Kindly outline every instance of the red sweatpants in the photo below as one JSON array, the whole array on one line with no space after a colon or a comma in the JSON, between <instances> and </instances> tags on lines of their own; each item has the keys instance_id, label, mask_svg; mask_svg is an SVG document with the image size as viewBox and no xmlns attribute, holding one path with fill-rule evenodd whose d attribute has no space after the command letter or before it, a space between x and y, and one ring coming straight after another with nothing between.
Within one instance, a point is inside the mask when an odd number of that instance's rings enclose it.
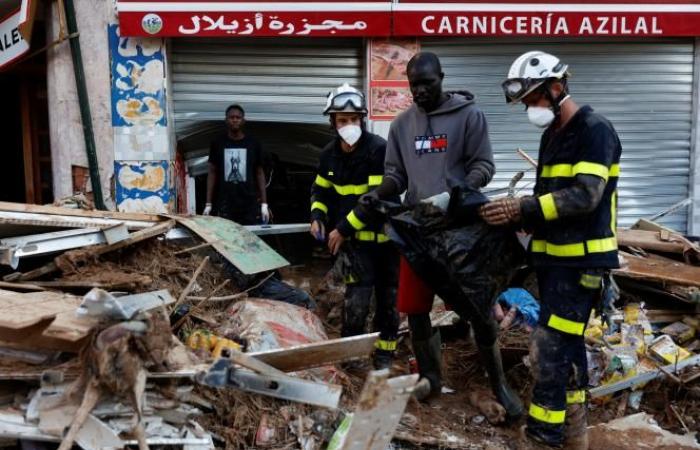
<instances>
[{"instance_id":1,"label":"red sweatpants","mask_svg":"<svg viewBox=\"0 0 700 450\"><path fill-rule=\"evenodd\" d=\"M431 311L434 297L434 292L413 270L405 258L401 256L400 260L398 292L397 297L397 308L398 312L410 314L426 314Z\"/></svg>"}]
</instances>

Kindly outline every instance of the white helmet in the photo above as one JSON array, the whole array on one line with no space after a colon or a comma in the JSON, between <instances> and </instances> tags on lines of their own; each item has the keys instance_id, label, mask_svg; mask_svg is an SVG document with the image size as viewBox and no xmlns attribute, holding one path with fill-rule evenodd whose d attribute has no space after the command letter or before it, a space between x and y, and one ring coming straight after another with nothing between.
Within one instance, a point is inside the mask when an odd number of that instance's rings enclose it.
<instances>
[{"instance_id":1,"label":"white helmet","mask_svg":"<svg viewBox=\"0 0 700 450\"><path fill-rule=\"evenodd\" d=\"M347 83L344 84L336 88L328 94L326 106L323 113L326 115L333 113L346 112L367 114L367 110L365 98L362 92L352 87Z\"/></svg>"},{"instance_id":2,"label":"white helmet","mask_svg":"<svg viewBox=\"0 0 700 450\"><path fill-rule=\"evenodd\" d=\"M568 65L564 64L556 57L550 54L540 51L530 51L520 56L514 61L509 70L507 79L502 83L502 87L505 94L507 103L517 103L530 93L536 89L549 79L562 79L568 76Z\"/></svg>"}]
</instances>

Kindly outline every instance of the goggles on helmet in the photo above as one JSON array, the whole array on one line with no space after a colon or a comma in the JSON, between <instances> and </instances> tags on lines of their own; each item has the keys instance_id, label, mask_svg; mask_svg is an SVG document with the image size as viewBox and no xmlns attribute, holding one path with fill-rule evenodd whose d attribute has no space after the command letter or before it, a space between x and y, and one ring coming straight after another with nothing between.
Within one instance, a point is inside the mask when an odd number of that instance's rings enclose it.
<instances>
[{"instance_id":1,"label":"goggles on helmet","mask_svg":"<svg viewBox=\"0 0 700 450\"><path fill-rule=\"evenodd\" d=\"M333 112L351 112L366 113L367 111L364 97L356 92L346 92L335 95L331 100L323 114L327 114Z\"/></svg>"},{"instance_id":2,"label":"goggles on helmet","mask_svg":"<svg viewBox=\"0 0 700 450\"><path fill-rule=\"evenodd\" d=\"M546 78L535 79L529 78L511 78L504 81L501 85L505 95L507 103L514 103L520 101L528 94L536 89L546 81Z\"/></svg>"}]
</instances>

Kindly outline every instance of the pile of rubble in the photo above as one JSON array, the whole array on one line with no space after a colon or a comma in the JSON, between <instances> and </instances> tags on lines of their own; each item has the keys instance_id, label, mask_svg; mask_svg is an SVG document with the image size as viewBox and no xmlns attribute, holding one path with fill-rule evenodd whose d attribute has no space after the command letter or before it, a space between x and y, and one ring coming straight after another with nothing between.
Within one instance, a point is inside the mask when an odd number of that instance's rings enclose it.
<instances>
[{"instance_id":1,"label":"pile of rubble","mask_svg":"<svg viewBox=\"0 0 700 450\"><path fill-rule=\"evenodd\" d=\"M518 424L505 423L504 411L490 393L474 344L457 316L438 301L431 315L434 326L443 327L445 381L441 398L424 405L408 399L417 377L406 340L407 324L402 324L398 358L391 372L409 374L390 379L389 372L370 372L365 361L372 351L377 333L338 339L343 288L326 265L317 270L293 268L258 236L265 234L306 231L303 225L243 227L216 217L167 217L0 203L0 263L4 267L0 295L0 442L21 443L24 448L69 448L74 443L85 449L162 446L189 449L226 448L380 449L421 447L519 449ZM592 448L628 448L632 439L657 448L694 448L700 418L700 247L687 237L649 221L640 221L634 228L618 232L623 266L613 274L620 291L615 307L596 312L585 332L591 381ZM529 398L528 339L538 317L537 287L528 276L499 297L494 312L503 329L499 341L510 381L524 399ZM271 279L288 292L307 290L312 300L291 303L258 297Z\"/></svg>"},{"instance_id":2,"label":"pile of rubble","mask_svg":"<svg viewBox=\"0 0 700 450\"><path fill-rule=\"evenodd\" d=\"M367 448L367 439L384 446L391 440L417 375L389 378L388 372L372 372L367 378L348 375L336 364L368 358L378 334L330 340L321 319L310 310L279 301L248 296L289 263L255 234L298 231L299 226L244 227L216 217L165 217L0 203L0 259L7 268L0 286L0 390L0 439L42 449L40 442L56 442L65 450L76 444L86 449L163 446L189 449L271 447L321 448L331 442L334 448Z\"/></svg>"}]
</instances>

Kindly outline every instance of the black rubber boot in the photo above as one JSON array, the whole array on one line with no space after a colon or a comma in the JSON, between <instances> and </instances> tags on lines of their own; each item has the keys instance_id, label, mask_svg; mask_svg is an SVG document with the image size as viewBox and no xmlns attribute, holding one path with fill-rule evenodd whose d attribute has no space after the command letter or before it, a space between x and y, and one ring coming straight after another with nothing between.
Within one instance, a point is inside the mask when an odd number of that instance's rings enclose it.
<instances>
[{"instance_id":1,"label":"black rubber boot","mask_svg":"<svg viewBox=\"0 0 700 450\"><path fill-rule=\"evenodd\" d=\"M506 379L503 367L500 351L497 345L486 347L478 346L483 365L487 371L492 390L500 404L505 408L507 416L509 420L518 420L524 413L524 408L522 402L518 396L509 385Z\"/></svg>"},{"instance_id":2,"label":"black rubber boot","mask_svg":"<svg viewBox=\"0 0 700 450\"><path fill-rule=\"evenodd\" d=\"M435 330L432 336L428 340L416 339L412 339L412 346L416 359L420 376L420 379L414 390L414 395L418 400L423 401L439 396L441 392L441 378L442 374L441 365L441 342L439 330Z\"/></svg>"}]
</instances>

